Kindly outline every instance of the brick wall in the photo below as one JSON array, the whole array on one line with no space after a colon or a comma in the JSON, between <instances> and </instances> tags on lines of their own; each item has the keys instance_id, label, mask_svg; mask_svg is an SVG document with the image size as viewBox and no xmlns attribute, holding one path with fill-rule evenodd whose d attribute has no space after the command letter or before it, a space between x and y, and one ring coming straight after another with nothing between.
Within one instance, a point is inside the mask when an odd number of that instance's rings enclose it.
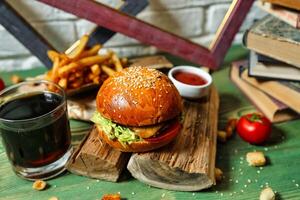
<instances>
[{"instance_id":1,"label":"brick wall","mask_svg":"<svg viewBox=\"0 0 300 200\"><path fill-rule=\"evenodd\" d=\"M195 42L206 45L211 41L231 2L230 0L149 0L150 4L145 10L138 15L138 18L177 34L188 38ZM51 44L61 51L63 51L78 38L92 29L95 25L85 20L80 19L75 16L53 8L33 0L8 0L9 3L18 11L42 34L49 40ZM33 56L12 36L0 25L0 71L16 69L25 69L42 66L42 64ZM157 52L156 48L144 45L133 39L127 37L117 33L110 41L105 44L105 48L111 48L116 51L119 55L125 56L151 54ZM250 26L254 20L263 17L265 14L254 5L235 40L236 44L241 42L242 32ZM119 0L98 0L114 7L120 5Z\"/></svg>"}]
</instances>

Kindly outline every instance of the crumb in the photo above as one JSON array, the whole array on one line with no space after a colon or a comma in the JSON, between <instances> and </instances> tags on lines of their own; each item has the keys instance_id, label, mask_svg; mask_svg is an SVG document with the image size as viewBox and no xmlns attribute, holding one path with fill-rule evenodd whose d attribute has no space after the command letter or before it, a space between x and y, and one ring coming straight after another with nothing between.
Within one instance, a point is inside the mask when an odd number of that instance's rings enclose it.
<instances>
[{"instance_id":1,"label":"crumb","mask_svg":"<svg viewBox=\"0 0 300 200\"><path fill-rule=\"evenodd\" d=\"M222 179L223 173L221 169L217 168L215 168L215 177L216 181L221 181Z\"/></svg>"},{"instance_id":2,"label":"crumb","mask_svg":"<svg viewBox=\"0 0 300 200\"><path fill-rule=\"evenodd\" d=\"M32 188L39 191L40 191L45 189L47 185L47 183L45 181L41 180L37 180L33 183Z\"/></svg>"},{"instance_id":3,"label":"crumb","mask_svg":"<svg viewBox=\"0 0 300 200\"><path fill-rule=\"evenodd\" d=\"M54 196L52 197L51 197L47 200L58 200L58 198Z\"/></svg>"},{"instance_id":4,"label":"crumb","mask_svg":"<svg viewBox=\"0 0 300 200\"><path fill-rule=\"evenodd\" d=\"M14 74L14 75L11 76L10 79L13 84L16 84L21 82L24 80L19 76Z\"/></svg>"},{"instance_id":5,"label":"crumb","mask_svg":"<svg viewBox=\"0 0 300 200\"><path fill-rule=\"evenodd\" d=\"M247 161L250 166L256 166L254 167L260 166L264 166L266 163L266 159L263 153L261 152L249 152L248 154L247 152L246 159Z\"/></svg>"},{"instance_id":6,"label":"crumb","mask_svg":"<svg viewBox=\"0 0 300 200\"><path fill-rule=\"evenodd\" d=\"M120 194L106 194L102 196L102 200L121 200L121 198Z\"/></svg>"},{"instance_id":7,"label":"crumb","mask_svg":"<svg viewBox=\"0 0 300 200\"><path fill-rule=\"evenodd\" d=\"M236 118L232 118L228 120L225 128L226 136L226 138L230 138L233 134L237 124L238 120Z\"/></svg>"},{"instance_id":8,"label":"crumb","mask_svg":"<svg viewBox=\"0 0 300 200\"><path fill-rule=\"evenodd\" d=\"M224 131L217 131L217 137L218 141L222 142L226 142L226 137L227 139L226 135L226 132Z\"/></svg>"},{"instance_id":9,"label":"crumb","mask_svg":"<svg viewBox=\"0 0 300 200\"><path fill-rule=\"evenodd\" d=\"M271 188L269 187L266 188L261 191L260 198L260 200L275 200L275 194Z\"/></svg>"}]
</instances>

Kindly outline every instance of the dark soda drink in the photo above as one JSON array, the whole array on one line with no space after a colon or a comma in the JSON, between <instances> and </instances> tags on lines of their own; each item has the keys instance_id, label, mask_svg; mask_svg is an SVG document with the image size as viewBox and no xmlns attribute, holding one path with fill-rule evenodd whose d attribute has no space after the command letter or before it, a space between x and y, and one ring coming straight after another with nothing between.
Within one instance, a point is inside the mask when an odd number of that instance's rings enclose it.
<instances>
[{"instance_id":1,"label":"dark soda drink","mask_svg":"<svg viewBox=\"0 0 300 200\"><path fill-rule=\"evenodd\" d=\"M0 106L0 119L2 119L0 126L0 131L2 138L3 144L6 150L7 155L12 165L16 168L20 167L31 168L44 166L54 162L64 155L71 145L71 138L69 124L67 116L66 108L60 108L60 106L66 106L63 104L64 98L59 94L48 91L42 92L35 92L12 99L6 102ZM16 122L13 128L6 126L6 122L11 123L12 121ZM30 122L26 123L28 119Z\"/></svg>"}]
</instances>

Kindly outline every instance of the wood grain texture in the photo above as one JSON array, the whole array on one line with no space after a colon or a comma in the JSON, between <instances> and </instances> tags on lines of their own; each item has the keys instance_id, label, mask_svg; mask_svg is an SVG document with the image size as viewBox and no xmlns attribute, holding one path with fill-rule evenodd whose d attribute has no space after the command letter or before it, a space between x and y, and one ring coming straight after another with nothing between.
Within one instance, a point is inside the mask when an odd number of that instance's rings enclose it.
<instances>
[{"instance_id":1,"label":"wood grain texture","mask_svg":"<svg viewBox=\"0 0 300 200\"><path fill-rule=\"evenodd\" d=\"M129 158L130 154L125 153L115 150L105 143L101 141L96 128L93 128L91 132L90 132L79 146L68 162L66 168L71 172L75 174L109 181L116 182L118 179L123 169L125 168Z\"/></svg>"},{"instance_id":2,"label":"wood grain texture","mask_svg":"<svg viewBox=\"0 0 300 200\"><path fill-rule=\"evenodd\" d=\"M134 177L143 182L152 186L166 189L184 191L195 191L210 187L215 183L214 173L216 149L216 139L218 112L219 103L218 94L214 86L213 88L212 86L210 94L199 102L184 101L183 122L183 126L181 131L174 142L167 146L158 150L152 152L146 153L133 154L131 157L127 167L128 169Z\"/></svg>"}]
</instances>

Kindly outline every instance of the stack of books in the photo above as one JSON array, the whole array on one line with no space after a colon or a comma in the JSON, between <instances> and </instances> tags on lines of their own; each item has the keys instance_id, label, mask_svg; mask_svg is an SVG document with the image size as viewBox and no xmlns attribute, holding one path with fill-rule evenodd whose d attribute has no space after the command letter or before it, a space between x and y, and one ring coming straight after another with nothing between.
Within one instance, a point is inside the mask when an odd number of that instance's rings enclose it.
<instances>
[{"instance_id":1,"label":"stack of books","mask_svg":"<svg viewBox=\"0 0 300 200\"><path fill-rule=\"evenodd\" d=\"M261 8L271 14L256 22L244 35L244 44L250 51L249 59L245 61L233 63L231 71L231 79L253 103L264 114L273 122L282 122L300 117L300 26L300 0L262 0L259 2Z\"/></svg>"}]
</instances>

